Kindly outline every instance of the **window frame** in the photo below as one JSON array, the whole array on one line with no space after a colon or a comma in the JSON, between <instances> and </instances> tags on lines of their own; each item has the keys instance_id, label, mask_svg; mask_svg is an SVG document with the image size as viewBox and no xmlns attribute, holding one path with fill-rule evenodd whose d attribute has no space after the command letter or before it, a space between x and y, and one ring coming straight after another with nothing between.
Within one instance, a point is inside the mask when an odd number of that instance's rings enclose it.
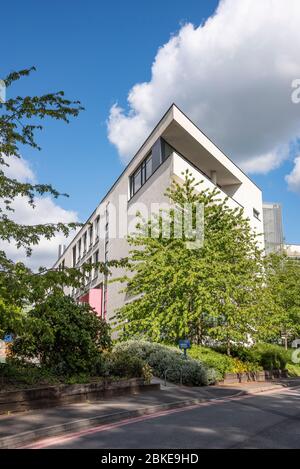
<instances>
[{"instance_id":1,"label":"window frame","mask_svg":"<svg viewBox=\"0 0 300 469\"><path fill-rule=\"evenodd\" d=\"M153 173L152 168L152 151L150 151L130 176L130 198L132 198L141 188L146 183ZM139 172L140 174L140 184L138 188L136 189L135 179L138 174ZM147 175L147 162L149 165L149 161L151 161L151 171L149 175Z\"/></svg>"}]
</instances>

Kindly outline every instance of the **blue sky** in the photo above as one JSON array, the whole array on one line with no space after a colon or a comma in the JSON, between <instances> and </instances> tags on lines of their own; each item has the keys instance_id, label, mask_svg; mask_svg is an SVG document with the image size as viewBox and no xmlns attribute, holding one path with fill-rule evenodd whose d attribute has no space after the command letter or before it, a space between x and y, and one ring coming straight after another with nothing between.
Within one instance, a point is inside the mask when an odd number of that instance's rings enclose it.
<instances>
[{"instance_id":1,"label":"blue sky","mask_svg":"<svg viewBox=\"0 0 300 469\"><path fill-rule=\"evenodd\" d=\"M51 182L54 186L70 195L70 199L61 199L59 204L66 209L77 211L82 222L86 219L125 166L117 152L123 152L109 141L106 123L112 107L117 101L124 119L128 119L127 109L137 111L127 103L127 95L134 84L151 81L151 66L160 47L167 43L171 37L178 34L184 24L189 22L197 27L212 15L218 5L218 1L171 0L144 2L133 0L124 1L118 0L107 2L88 0L41 1L35 0L12 0L1 5L1 30L2 42L0 79L11 71L35 65L38 71L19 82L12 91L22 94L35 94L63 89L68 97L81 100L86 110L69 125L48 122L38 139L43 149L41 153L26 150L23 155L30 163L40 182ZM285 240L290 243L300 243L298 214L300 206L300 193L289 191L284 177L293 170L298 146L295 139L291 149L278 167L263 174L251 174L252 179L262 188L265 201L281 202L283 206ZM197 122L221 148L224 137L218 138L222 133L206 127L205 123ZM290 135L287 131L285 140L275 143L290 144ZM251 158L255 153L255 141L251 140ZM293 130L292 136L297 138L297 131ZM247 145L247 141L243 140L243 145ZM300 103L298 111L300 118Z\"/></svg>"}]
</instances>

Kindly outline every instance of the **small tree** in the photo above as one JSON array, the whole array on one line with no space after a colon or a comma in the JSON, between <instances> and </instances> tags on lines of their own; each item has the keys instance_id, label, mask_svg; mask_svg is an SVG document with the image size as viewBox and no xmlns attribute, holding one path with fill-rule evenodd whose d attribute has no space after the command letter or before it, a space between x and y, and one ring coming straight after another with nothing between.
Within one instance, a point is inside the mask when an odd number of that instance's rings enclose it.
<instances>
[{"instance_id":1,"label":"small tree","mask_svg":"<svg viewBox=\"0 0 300 469\"><path fill-rule=\"evenodd\" d=\"M170 208L169 212L158 218L139 225L137 234L129 237L129 243L133 248L130 253L127 270L130 274L118 280L126 283L125 290L128 295L136 298L122 307L116 314L117 326L123 338L138 335L142 335L152 340L159 341L175 342L180 338L187 336L200 343L208 337L225 344L229 354L231 343L246 343L250 335L256 335L263 326L260 318L263 311L261 299L263 284L262 253L258 246L256 236L252 231L248 220L244 218L242 209L232 209L228 207L227 200L220 200L218 190L201 190L187 171L184 175L183 185L173 182L167 192L171 202L178 209ZM171 228L171 235L167 240L161 231L160 236L150 237L153 229L157 231L168 217L171 227L175 220L176 210L183 211L188 204L192 207L192 214L196 213L196 205L204 204L204 245L195 249L189 249L189 235L183 231L181 239L177 238Z\"/></svg>"},{"instance_id":2,"label":"small tree","mask_svg":"<svg viewBox=\"0 0 300 469\"><path fill-rule=\"evenodd\" d=\"M267 286L269 295L272 299L275 306L273 323L272 334L269 334L269 339L279 339L283 336L286 349L288 344L288 338L300 337L300 261L288 258L285 254L278 254L272 254L267 257L265 261L266 269Z\"/></svg>"},{"instance_id":3,"label":"small tree","mask_svg":"<svg viewBox=\"0 0 300 469\"><path fill-rule=\"evenodd\" d=\"M83 372L96 373L101 365L101 351L110 347L111 343L109 325L102 319L86 304L78 304L71 297L60 295L51 295L42 303L38 305L28 313L23 332L16 340L12 350L17 357L25 359L38 359L41 364L61 374L70 374Z\"/></svg>"}]
</instances>

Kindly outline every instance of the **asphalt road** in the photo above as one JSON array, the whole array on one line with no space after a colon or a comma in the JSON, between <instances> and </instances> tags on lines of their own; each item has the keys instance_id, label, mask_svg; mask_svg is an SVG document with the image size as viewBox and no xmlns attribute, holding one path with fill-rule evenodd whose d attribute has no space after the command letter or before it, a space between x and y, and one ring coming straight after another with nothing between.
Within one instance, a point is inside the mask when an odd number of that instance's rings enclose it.
<instances>
[{"instance_id":1,"label":"asphalt road","mask_svg":"<svg viewBox=\"0 0 300 469\"><path fill-rule=\"evenodd\" d=\"M237 398L211 402L188 408L169 411L152 416L142 417L88 430L74 435L41 441L31 447L35 448L94 448L99 449L128 448L192 448L196 449L207 448L300 448L300 389L291 389Z\"/></svg>"}]
</instances>

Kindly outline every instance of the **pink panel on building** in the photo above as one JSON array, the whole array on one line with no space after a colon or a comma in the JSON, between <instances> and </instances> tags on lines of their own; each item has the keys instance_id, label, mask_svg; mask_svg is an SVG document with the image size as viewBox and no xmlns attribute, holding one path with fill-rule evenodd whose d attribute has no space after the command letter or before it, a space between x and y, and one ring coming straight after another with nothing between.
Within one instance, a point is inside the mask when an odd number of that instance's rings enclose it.
<instances>
[{"instance_id":1,"label":"pink panel on building","mask_svg":"<svg viewBox=\"0 0 300 469\"><path fill-rule=\"evenodd\" d=\"M94 309L99 316L103 315L102 314L102 290L101 288L95 289L90 289L88 293L82 296L79 300L80 302L87 303Z\"/></svg>"}]
</instances>

